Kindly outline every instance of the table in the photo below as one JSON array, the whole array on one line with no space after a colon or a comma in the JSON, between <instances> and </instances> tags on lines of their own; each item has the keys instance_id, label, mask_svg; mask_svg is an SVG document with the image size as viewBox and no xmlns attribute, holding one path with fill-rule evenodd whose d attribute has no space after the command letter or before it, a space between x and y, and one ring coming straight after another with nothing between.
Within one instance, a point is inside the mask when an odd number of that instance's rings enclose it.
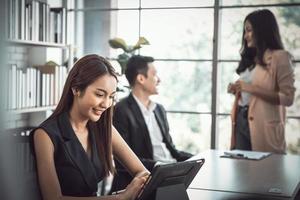
<instances>
[{"instance_id":1,"label":"table","mask_svg":"<svg viewBox=\"0 0 300 200\"><path fill-rule=\"evenodd\" d=\"M203 199L207 200L230 199L300 199L299 189L300 185L300 156L294 155L285 155L273 154L268 157L261 160L248 160L242 159L222 158L219 156L223 155L223 151L213 150L209 150L193 157L192 159L205 158L205 162L204 164L187 190L190 200Z\"/></svg>"}]
</instances>

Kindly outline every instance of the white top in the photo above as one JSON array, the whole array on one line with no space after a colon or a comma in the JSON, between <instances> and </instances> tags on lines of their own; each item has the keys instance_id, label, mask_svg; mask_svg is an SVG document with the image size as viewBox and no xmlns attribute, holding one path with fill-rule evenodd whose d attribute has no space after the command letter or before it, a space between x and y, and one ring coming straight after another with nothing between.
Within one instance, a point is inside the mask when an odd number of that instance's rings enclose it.
<instances>
[{"instance_id":1,"label":"white top","mask_svg":"<svg viewBox=\"0 0 300 200\"><path fill-rule=\"evenodd\" d=\"M149 109L148 109L140 102L138 98L133 95L133 96L142 112L143 116L149 132L152 145L153 148L154 160L157 161L164 163L172 163L177 161L173 158L170 152L167 148L165 142L164 144L162 134L156 119L155 116L154 111L157 105L154 102L150 101Z\"/></svg>"},{"instance_id":2,"label":"white top","mask_svg":"<svg viewBox=\"0 0 300 200\"><path fill-rule=\"evenodd\" d=\"M253 72L255 69L255 68L250 71L249 72L249 68L248 67L245 71L240 74L240 80L244 81L246 83L251 83L252 81ZM250 100L251 96L251 94L247 92L241 92L241 98L240 98L238 103L240 106L244 106L249 105Z\"/></svg>"}]
</instances>

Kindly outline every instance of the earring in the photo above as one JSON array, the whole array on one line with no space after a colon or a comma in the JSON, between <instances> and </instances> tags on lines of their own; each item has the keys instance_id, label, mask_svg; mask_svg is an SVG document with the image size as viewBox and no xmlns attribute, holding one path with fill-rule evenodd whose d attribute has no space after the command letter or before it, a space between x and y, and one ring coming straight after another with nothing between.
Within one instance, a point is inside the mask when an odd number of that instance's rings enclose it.
<instances>
[{"instance_id":1,"label":"earring","mask_svg":"<svg viewBox=\"0 0 300 200\"><path fill-rule=\"evenodd\" d=\"M74 96L77 95L78 95L78 89L72 88L72 92Z\"/></svg>"}]
</instances>

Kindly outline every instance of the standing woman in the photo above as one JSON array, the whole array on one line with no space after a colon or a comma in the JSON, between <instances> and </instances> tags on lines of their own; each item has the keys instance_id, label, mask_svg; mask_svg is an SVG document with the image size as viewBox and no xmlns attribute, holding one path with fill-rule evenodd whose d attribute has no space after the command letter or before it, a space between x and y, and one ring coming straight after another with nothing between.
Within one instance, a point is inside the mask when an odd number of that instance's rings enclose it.
<instances>
[{"instance_id":1,"label":"standing woman","mask_svg":"<svg viewBox=\"0 0 300 200\"><path fill-rule=\"evenodd\" d=\"M114 199L135 199L145 180L145 176L149 173L112 125L112 118L113 102L116 91L117 81L116 73L110 63L102 57L95 55L87 55L76 62L69 74L65 84L62 96L53 114L36 129L33 132L31 139L34 149L36 159L39 185L44 200L70 200L74 199L91 200L101 199L105 200ZM127 187L125 191L117 195L102 197L96 197L97 183L114 171L112 160L112 153L124 165L135 178Z\"/></svg>"},{"instance_id":2,"label":"standing woman","mask_svg":"<svg viewBox=\"0 0 300 200\"><path fill-rule=\"evenodd\" d=\"M236 71L240 76L239 80L228 86L228 92L235 94L235 102L232 111L232 129L231 148L236 149L271 152L278 153L285 153L286 149L285 134L285 125L286 111L285 107L293 104L295 90L294 83L294 74L291 62L291 55L284 49L279 32L279 28L274 15L270 10L265 9L255 11L247 15L244 21L244 27L241 51L241 60Z\"/></svg>"}]
</instances>

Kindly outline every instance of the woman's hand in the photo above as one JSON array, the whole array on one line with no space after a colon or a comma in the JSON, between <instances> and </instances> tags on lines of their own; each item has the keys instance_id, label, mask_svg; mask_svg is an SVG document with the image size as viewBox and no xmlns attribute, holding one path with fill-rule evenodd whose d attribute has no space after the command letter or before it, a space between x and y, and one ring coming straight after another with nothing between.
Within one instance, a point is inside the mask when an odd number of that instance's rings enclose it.
<instances>
[{"instance_id":1,"label":"woman's hand","mask_svg":"<svg viewBox=\"0 0 300 200\"><path fill-rule=\"evenodd\" d=\"M236 85L232 83L229 83L228 87L227 88L227 92L233 94L237 93L236 92Z\"/></svg>"},{"instance_id":2,"label":"woman's hand","mask_svg":"<svg viewBox=\"0 0 300 200\"><path fill-rule=\"evenodd\" d=\"M147 170L148 171L143 171L135 175L137 176L134 177L145 177L147 179L150 174L151 173Z\"/></svg>"},{"instance_id":3,"label":"woman's hand","mask_svg":"<svg viewBox=\"0 0 300 200\"><path fill-rule=\"evenodd\" d=\"M239 80L235 82L235 88L237 92L247 92L251 93L252 89L252 85L245 82L241 80Z\"/></svg>"},{"instance_id":4,"label":"woman's hand","mask_svg":"<svg viewBox=\"0 0 300 200\"><path fill-rule=\"evenodd\" d=\"M146 181L148 176L149 176L149 172L147 171L145 171L138 174L134 178L131 182L126 188L124 192L120 193L119 196L121 200L132 200L136 199L137 196L144 185Z\"/></svg>"}]
</instances>

